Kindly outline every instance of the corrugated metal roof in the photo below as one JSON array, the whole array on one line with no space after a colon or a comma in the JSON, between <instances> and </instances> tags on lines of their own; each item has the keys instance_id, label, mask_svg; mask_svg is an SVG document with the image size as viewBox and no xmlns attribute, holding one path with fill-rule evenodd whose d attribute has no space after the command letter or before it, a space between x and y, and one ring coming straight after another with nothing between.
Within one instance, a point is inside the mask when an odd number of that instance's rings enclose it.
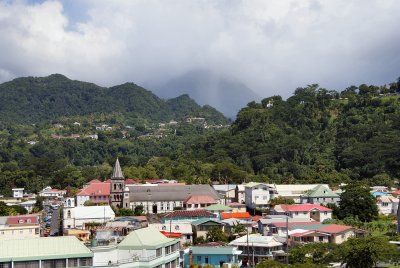
<instances>
[{"instance_id":1,"label":"corrugated metal roof","mask_svg":"<svg viewBox=\"0 0 400 268\"><path fill-rule=\"evenodd\" d=\"M66 236L62 237L45 237L25 239L0 240L0 261L5 262L13 260L15 261L34 260L59 259L83 257L92 257L93 253L74 236Z\"/></svg>"},{"instance_id":2,"label":"corrugated metal roof","mask_svg":"<svg viewBox=\"0 0 400 268\"><path fill-rule=\"evenodd\" d=\"M308 191L306 191L304 195L308 197L320 197L324 198L327 197L338 198L339 196L339 195L333 192L330 188L325 186L321 184Z\"/></svg>"},{"instance_id":3,"label":"corrugated metal roof","mask_svg":"<svg viewBox=\"0 0 400 268\"><path fill-rule=\"evenodd\" d=\"M214 204L204 208L207 211L232 211L233 209L231 207L220 204Z\"/></svg>"},{"instance_id":4,"label":"corrugated metal roof","mask_svg":"<svg viewBox=\"0 0 400 268\"><path fill-rule=\"evenodd\" d=\"M179 240L166 237L154 227L147 227L133 231L118 245L118 249L141 249L139 250L146 249L155 249L173 244L179 242Z\"/></svg>"},{"instance_id":5,"label":"corrugated metal roof","mask_svg":"<svg viewBox=\"0 0 400 268\"><path fill-rule=\"evenodd\" d=\"M217 200L221 199L217 191L209 185L181 185L170 184L163 186L128 186L130 193L130 202L143 202L166 201L183 201L189 197L193 195L206 195L211 197Z\"/></svg>"},{"instance_id":6,"label":"corrugated metal roof","mask_svg":"<svg viewBox=\"0 0 400 268\"><path fill-rule=\"evenodd\" d=\"M72 211L73 209L74 213L74 217L77 219L91 219L112 218L116 217L114 212L111 208L110 206L85 206L81 207L77 207L69 209Z\"/></svg>"},{"instance_id":7,"label":"corrugated metal roof","mask_svg":"<svg viewBox=\"0 0 400 268\"><path fill-rule=\"evenodd\" d=\"M250 216L249 212L224 212L220 214L223 219L235 218L236 219L251 219L251 214Z\"/></svg>"}]
</instances>

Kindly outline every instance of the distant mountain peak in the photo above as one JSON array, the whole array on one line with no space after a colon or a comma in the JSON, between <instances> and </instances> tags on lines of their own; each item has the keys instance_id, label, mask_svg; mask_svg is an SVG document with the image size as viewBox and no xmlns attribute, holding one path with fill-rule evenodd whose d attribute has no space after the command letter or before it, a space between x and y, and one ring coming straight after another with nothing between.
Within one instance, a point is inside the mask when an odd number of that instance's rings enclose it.
<instances>
[{"instance_id":1,"label":"distant mountain peak","mask_svg":"<svg viewBox=\"0 0 400 268\"><path fill-rule=\"evenodd\" d=\"M189 71L180 76L170 80L164 84L155 88L156 94L163 98L173 98L185 94L187 94L198 103L202 105L208 104L222 112L227 116L233 118L241 108L251 101L258 101L262 98L241 82L231 78L216 73L206 69L199 69Z\"/></svg>"}]
</instances>

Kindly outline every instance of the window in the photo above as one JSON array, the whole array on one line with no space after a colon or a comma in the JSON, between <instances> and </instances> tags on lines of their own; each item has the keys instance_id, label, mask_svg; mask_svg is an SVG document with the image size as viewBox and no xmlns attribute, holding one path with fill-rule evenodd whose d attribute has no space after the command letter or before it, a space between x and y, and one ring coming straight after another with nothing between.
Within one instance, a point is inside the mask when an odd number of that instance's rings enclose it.
<instances>
[{"instance_id":1,"label":"window","mask_svg":"<svg viewBox=\"0 0 400 268\"><path fill-rule=\"evenodd\" d=\"M318 239L319 237L319 242L323 242L324 238L323 236L319 236Z\"/></svg>"},{"instance_id":2,"label":"window","mask_svg":"<svg viewBox=\"0 0 400 268\"><path fill-rule=\"evenodd\" d=\"M162 248L158 248L157 250L156 248L156 257L160 257L162 254Z\"/></svg>"},{"instance_id":3,"label":"window","mask_svg":"<svg viewBox=\"0 0 400 268\"><path fill-rule=\"evenodd\" d=\"M383 206L388 206L388 203L387 202L383 202L382 205Z\"/></svg>"},{"instance_id":4,"label":"window","mask_svg":"<svg viewBox=\"0 0 400 268\"><path fill-rule=\"evenodd\" d=\"M70 258L72 259L68 259L68 267L78 267L78 259L76 258Z\"/></svg>"},{"instance_id":5,"label":"window","mask_svg":"<svg viewBox=\"0 0 400 268\"><path fill-rule=\"evenodd\" d=\"M21 219L17 221L19 222L17 223L21 223L25 222Z\"/></svg>"},{"instance_id":6,"label":"window","mask_svg":"<svg viewBox=\"0 0 400 268\"><path fill-rule=\"evenodd\" d=\"M171 250L171 248L172 247L168 246L166 247L165 248L165 255L170 254Z\"/></svg>"},{"instance_id":7,"label":"window","mask_svg":"<svg viewBox=\"0 0 400 268\"><path fill-rule=\"evenodd\" d=\"M67 212L67 218L71 218L71 211L69 209Z\"/></svg>"},{"instance_id":8,"label":"window","mask_svg":"<svg viewBox=\"0 0 400 268\"><path fill-rule=\"evenodd\" d=\"M205 258L205 263L208 264L209 262L209 257L207 255Z\"/></svg>"},{"instance_id":9,"label":"window","mask_svg":"<svg viewBox=\"0 0 400 268\"><path fill-rule=\"evenodd\" d=\"M186 235L186 239L189 240L191 239L191 236L190 235Z\"/></svg>"},{"instance_id":10,"label":"window","mask_svg":"<svg viewBox=\"0 0 400 268\"><path fill-rule=\"evenodd\" d=\"M178 224L177 226L176 224L175 229L175 230L179 230L180 229Z\"/></svg>"},{"instance_id":11,"label":"window","mask_svg":"<svg viewBox=\"0 0 400 268\"><path fill-rule=\"evenodd\" d=\"M80 258L79 261L79 265L82 266L92 266L92 258Z\"/></svg>"},{"instance_id":12,"label":"window","mask_svg":"<svg viewBox=\"0 0 400 268\"><path fill-rule=\"evenodd\" d=\"M166 230L166 226L164 226L166 225L162 226L162 230L165 231Z\"/></svg>"},{"instance_id":13,"label":"window","mask_svg":"<svg viewBox=\"0 0 400 268\"><path fill-rule=\"evenodd\" d=\"M295 212L296 217L299 213L297 212Z\"/></svg>"},{"instance_id":14,"label":"window","mask_svg":"<svg viewBox=\"0 0 400 268\"><path fill-rule=\"evenodd\" d=\"M197 261L200 265L201 261L201 256L197 256Z\"/></svg>"},{"instance_id":15,"label":"window","mask_svg":"<svg viewBox=\"0 0 400 268\"><path fill-rule=\"evenodd\" d=\"M27 223L31 223L31 219L27 219Z\"/></svg>"},{"instance_id":16,"label":"window","mask_svg":"<svg viewBox=\"0 0 400 268\"><path fill-rule=\"evenodd\" d=\"M325 210L324 215L327 215L327 212Z\"/></svg>"}]
</instances>

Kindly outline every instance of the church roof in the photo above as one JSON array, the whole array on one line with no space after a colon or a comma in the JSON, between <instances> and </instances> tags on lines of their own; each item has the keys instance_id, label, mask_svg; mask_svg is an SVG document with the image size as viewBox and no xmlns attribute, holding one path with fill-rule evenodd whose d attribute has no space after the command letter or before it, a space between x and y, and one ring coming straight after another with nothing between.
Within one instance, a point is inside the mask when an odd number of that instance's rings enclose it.
<instances>
[{"instance_id":1,"label":"church roof","mask_svg":"<svg viewBox=\"0 0 400 268\"><path fill-rule=\"evenodd\" d=\"M217 192L209 185L181 185L169 184L171 185L159 186L128 186L130 190L130 202L170 201L184 201L188 198L194 195L210 196L212 199L218 200L221 198Z\"/></svg>"},{"instance_id":2,"label":"church roof","mask_svg":"<svg viewBox=\"0 0 400 268\"><path fill-rule=\"evenodd\" d=\"M124 179L118 158L117 157L114 167L112 177L112 179Z\"/></svg>"}]
</instances>

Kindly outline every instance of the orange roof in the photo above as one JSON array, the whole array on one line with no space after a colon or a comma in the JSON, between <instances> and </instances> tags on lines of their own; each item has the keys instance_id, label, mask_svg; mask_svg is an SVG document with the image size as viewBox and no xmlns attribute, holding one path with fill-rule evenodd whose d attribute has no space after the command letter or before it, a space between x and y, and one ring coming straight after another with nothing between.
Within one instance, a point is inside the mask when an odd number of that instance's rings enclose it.
<instances>
[{"instance_id":1,"label":"orange roof","mask_svg":"<svg viewBox=\"0 0 400 268\"><path fill-rule=\"evenodd\" d=\"M185 199L184 203L189 204L216 204L217 202L213 197L205 195L192 195Z\"/></svg>"},{"instance_id":2,"label":"orange roof","mask_svg":"<svg viewBox=\"0 0 400 268\"><path fill-rule=\"evenodd\" d=\"M169 232L161 231L160 231L162 234L169 238L173 237L180 238L182 235L182 233Z\"/></svg>"},{"instance_id":3,"label":"orange roof","mask_svg":"<svg viewBox=\"0 0 400 268\"><path fill-rule=\"evenodd\" d=\"M110 183L102 182L98 183L92 183L88 186L80 191L77 195L80 196L109 196L110 194Z\"/></svg>"},{"instance_id":4,"label":"orange roof","mask_svg":"<svg viewBox=\"0 0 400 268\"><path fill-rule=\"evenodd\" d=\"M262 217L264 216L256 215L251 217L252 219L252 221L257 221L264 218Z\"/></svg>"},{"instance_id":5,"label":"orange roof","mask_svg":"<svg viewBox=\"0 0 400 268\"><path fill-rule=\"evenodd\" d=\"M223 219L228 219L232 218L239 219L250 219L251 217L251 215L247 212L224 212L220 214Z\"/></svg>"}]
</instances>

